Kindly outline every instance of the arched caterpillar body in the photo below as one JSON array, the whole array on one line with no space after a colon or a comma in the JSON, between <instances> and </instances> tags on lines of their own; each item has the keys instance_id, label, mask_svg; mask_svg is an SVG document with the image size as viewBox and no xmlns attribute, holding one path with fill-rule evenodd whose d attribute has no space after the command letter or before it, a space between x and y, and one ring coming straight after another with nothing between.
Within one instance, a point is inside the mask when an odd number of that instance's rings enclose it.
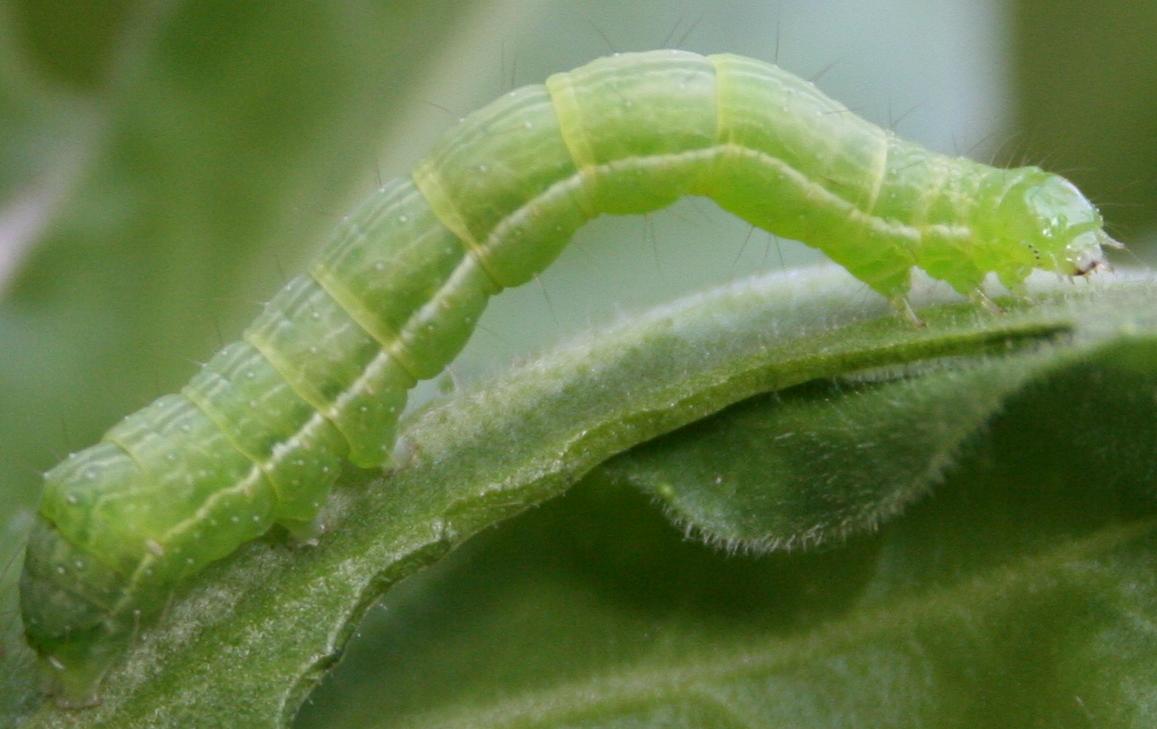
<instances>
[{"instance_id":1,"label":"arched caterpillar body","mask_svg":"<svg viewBox=\"0 0 1157 729\"><path fill-rule=\"evenodd\" d=\"M40 513L26 553L21 599L28 639L53 668L66 701L90 701L100 677L140 618L163 604L174 585L277 524L306 533L345 459L365 468L385 463L408 391L419 379L436 376L464 345L490 295L528 280L552 261L578 228L597 215L651 212L687 195L707 196L754 226L816 246L903 311L913 266L967 294L977 293L990 271L1015 291L1034 267L1082 276L1103 264L1101 244L1110 244L1097 211L1067 180L1034 167L1006 170L935 154L860 119L804 81L769 64L737 56L660 51L610 57L511 92L463 120L410 175L384 185L342 223L308 273L290 280L237 342L220 350L178 394L165 396L112 428L99 444L71 456L48 473Z\"/></svg>"}]
</instances>

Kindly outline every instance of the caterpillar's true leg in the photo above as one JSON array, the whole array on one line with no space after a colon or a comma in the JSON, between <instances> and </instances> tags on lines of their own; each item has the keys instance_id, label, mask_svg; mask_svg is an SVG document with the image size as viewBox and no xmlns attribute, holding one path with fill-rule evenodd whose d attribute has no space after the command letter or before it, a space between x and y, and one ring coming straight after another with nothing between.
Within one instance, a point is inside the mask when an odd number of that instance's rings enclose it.
<instances>
[{"instance_id":1,"label":"caterpillar's true leg","mask_svg":"<svg viewBox=\"0 0 1157 729\"><path fill-rule=\"evenodd\" d=\"M925 326L924 322L918 317L906 295L899 294L891 297L890 302L894 310L903 317L913 326L917 328L921 328Z\"/></svg>"},{"instance_id":2,"label":"caterpillar's true leg","mask_svg":"<svg viewBox=\"0 0 1157 729\"><path fill-rule=\"evenodd\" d=\"M980 305L993 315L1000 315L1005 313L1004 309L989 297L982 287L976 287L971 293L969 298L974 302Z\"/></svg>"}]
</instances>

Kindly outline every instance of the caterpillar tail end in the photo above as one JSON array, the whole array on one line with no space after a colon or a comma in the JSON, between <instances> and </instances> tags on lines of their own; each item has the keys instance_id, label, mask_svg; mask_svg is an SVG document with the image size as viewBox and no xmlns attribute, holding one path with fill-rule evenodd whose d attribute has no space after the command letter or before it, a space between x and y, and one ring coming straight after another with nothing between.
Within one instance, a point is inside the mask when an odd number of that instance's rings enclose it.
<instances>
[{"instance_id":1,"label":"caterpillar tail end","mask_svg":"<svg viewBox=\"0 0 1157 729\"><path fill-rule=\"evenodd\" d=\"M81 641L71 645L63 643L55 647L52 652L40 655L41 681L44 691L58 707L65 709L82 709L100 705L99 690L107 672L119 659L125 647L124 643L112 643L108 641ZM78 645L81 650L71 650Z\"/></svg>"},{"instance_id":2,"label":"caterpillar tail end","mask_svg":"<svg viewBox=\"0 0 1157 729\"><path fill-rule=\"evenodd\" d=\"M130 642L135 623L135 611L122 620L111 616L105 605L113 603L120 576L95 560L64 538L47 519L39 517L31 532L20 585L22 614L27 642L39 654L43 688L62 708L79 708L99 704L98 691L105 674L120 658ZM89 581L79 578L82 572Z\"/></svg>"}]
</instances>

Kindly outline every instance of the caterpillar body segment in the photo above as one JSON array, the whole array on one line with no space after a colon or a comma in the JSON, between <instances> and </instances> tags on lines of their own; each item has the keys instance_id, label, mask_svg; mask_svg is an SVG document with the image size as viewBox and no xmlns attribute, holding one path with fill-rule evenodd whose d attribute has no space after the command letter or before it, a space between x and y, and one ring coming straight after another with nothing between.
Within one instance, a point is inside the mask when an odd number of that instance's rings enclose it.
<instances>
[{"instance_id":1,"label":"caterpillar body segment","mask_svg":"<svg viewBox=\"0 0 1157 729\"><path fill-rule=\"evenodd\" d=\"M491 295L531 279L554 260L578 228L599 214L645 213L689 195L704 196L757 227L816 246L904 312L912 267L920 268L966 295L977 293L989 272L1016 290L1034 267L1081 276L1103 265L1102 245L1111 245L1097 211L1068 181L1033 167L1005 170L927 151L859 118L806 82L769 64L737 56L660 51L610 57L507 94L453 128L409 177L388 182L343 221L307 273L290 280L236 343L226 346L181 390L122 420L97 445L72 456L47 474L44 495L22 577L22 608L29 641L43 655L66 703L92 703L101 676L140 621L160 608L175 585L278 524L306 534L345 460L365 468L385 463L409 388L441 372L466 343Z\"/></svg>"}]
</instances>

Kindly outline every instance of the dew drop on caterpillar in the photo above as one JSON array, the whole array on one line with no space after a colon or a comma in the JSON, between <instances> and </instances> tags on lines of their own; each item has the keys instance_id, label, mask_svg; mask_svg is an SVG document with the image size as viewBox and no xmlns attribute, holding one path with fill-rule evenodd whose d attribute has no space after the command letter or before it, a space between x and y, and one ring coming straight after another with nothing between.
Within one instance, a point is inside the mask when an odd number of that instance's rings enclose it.
<instances>
[{"instance_id":1,"label":"dew drop on caterpillar","mask_svg":"<svg viewBox=\"0 0 1157 729\"><path fill-rule=\"evenodd\" d=\"M857 117L804 81L767 63L736 56L659 51L612 56L509 93L461 121L407 177L386 183L341 223L308 272L289 281L236 342L223 347L179 393L163 397L114 426L99 442L50 470L22 575L22 608L28 639L41 655L65 703L94 702L99 681L138 621L163 605L173 586L278 524L306 536L344 460L366 468L385 464L409 388L440 373L465 344L490 296L531 279L554 259L580 226L600 214L649 213L686 196L704 196L756 227L815 246L914 319L905 297L914 266L979 300L989 272L1015 292L1034 267L1080 277L1104 265L1102 245L1112 245L1097 210L1067 180L1034 167L999 169L930 152Z\"/></svg>"}]
</instances>

